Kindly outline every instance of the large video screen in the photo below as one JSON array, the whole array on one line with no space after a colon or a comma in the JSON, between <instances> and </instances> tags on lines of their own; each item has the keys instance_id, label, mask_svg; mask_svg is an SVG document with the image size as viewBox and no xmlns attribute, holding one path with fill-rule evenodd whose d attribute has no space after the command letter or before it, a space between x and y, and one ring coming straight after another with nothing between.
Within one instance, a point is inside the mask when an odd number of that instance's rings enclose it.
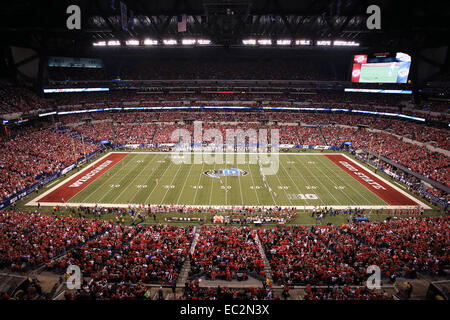
<instances>
[{"instance_id":1,"label":"large video screen","mask_svg":"<svg viewBox=\"0 0 450 320\"><path fill-rule=\"evenodd\" d=\"M371 56L365 55L356 55L354 56L351 82L369 83L406 83L408 79L409 71L411 63L411 57L407 54L398 52L394 54L385 53L381 54L375 54Z\"/></svg>"}]
</instances>

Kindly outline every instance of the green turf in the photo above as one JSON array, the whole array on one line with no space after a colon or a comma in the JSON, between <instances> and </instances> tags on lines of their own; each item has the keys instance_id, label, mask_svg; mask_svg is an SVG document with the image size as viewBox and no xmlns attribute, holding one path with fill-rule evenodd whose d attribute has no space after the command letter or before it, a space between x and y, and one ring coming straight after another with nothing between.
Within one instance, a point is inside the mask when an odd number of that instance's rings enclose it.
<instances>
[{"instance_id":1,"label":"green turf","mask_svg":"<svg viewBox=\"0 0 450 320\"><path fill-rule=\"evenodd\" d=\"M247 205L316 206L339 205L346 206L387 205L384 201L363 186L322 154L281 154L279 169L276 175L267 176L267 184L276 194L269 192L264 183L257 164L224 164L174 164L168 154L154 153L131 153L107 172L98 178L70 200L70 203L143 204L224 205ZM247 171L247 175L221 177L222 185L219 179L210 177L203 173L208 170L236 168ZM318 199L303 199L298 194L309 194ZM228 193L224 188L230 188ZM158 184L154 183L158 179Z\"/></svg>"},{"instance_id":2,"label":"green turf","mask_svg":"<svg viewBox=\"0 0 450 320\"><path fill-rule=\"evenodd\" d=\"M383 66L377 65L379 66L363 66L361 69L360 79L359 82L379 83L384 82L390 83L394 83L397 81L399 66L394 66L396 67L391 68L391 66Z\"/></svg>"}]
</instances>

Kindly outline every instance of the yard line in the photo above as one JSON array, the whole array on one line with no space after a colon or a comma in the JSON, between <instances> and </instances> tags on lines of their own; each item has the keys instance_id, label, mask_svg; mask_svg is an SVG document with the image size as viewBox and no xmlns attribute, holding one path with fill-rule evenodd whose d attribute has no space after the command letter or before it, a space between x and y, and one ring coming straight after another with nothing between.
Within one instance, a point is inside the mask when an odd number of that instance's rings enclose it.
<instances>
[{"instance_id":1,"label":"yard line","mask_svg":"<svg viewBox=\"0 0 450 320\"><path fill-rule=\"evenodd\" d=\"M225 190L224 188L225 192L225 205L228 205L228 190L232 190L230 189L232 188L228 189L228 178L226 174L225 177ZM226 159L226 156L225 158L225 167L227 167L228 163Z\"/></svg>"},{"instance_id":2,"label":"yard line","mask_svg":"<svg viewBox=\"0 0 450 320\"><path fill-rule=\"evenodd\" d=\"M274 206L275 205L277 205L274 197L272 193L273 192L268 191L272 198ZM248 163L249 171L252 172L249 164ZM260 174L259 168L259 164L257 161L258 168L259 169L257 169ZM252 180L254 184L253 175L252 173L252 175ZM267 186L268 185L268 181L266 181ZM264 185L264 180L263 183ZM259 158L258 159L259 161ZM262 178L261 179L262 181ZM259 200L258 201L259 203Z\"/></svg>"},{"instance_id":3,"label":"yard line","mask_svg":"<svg viewBox=\"0 0 450 320\"><path fill-rule=\"evenodd\" d=\"M202 161L202 168L200 172L199 177L197 184L197 186L199 185L202 175L204 166L204 161ZM193 205L195 205L195 201L197 196L198 191L198 186L196 189L195 192L195 194L193 200Z\"/></svg>"},{"instance_id":4,"label":"yard line","mask_svg":"<svg viewBox=\"0 0 450 320\"><path fill-rule=\"evenodd\" d=\"M210 189L209 206L210 205L211 207L212 203L212 199L213 187L215 178L211 178L212 180L211 186ZM214 161L214 169L212 170L215 170L216 166L216 161ZM201 173L203 172L202 170Z\"/></svg>"},{"instance_id":5,"label":"yard line","mask_svg":"<svg viewBox=\"0 0 450 320\"><path fill-rule=\"evenodd\" d=\"M98 201L98 203L102 203L102 200L114 189L112 188L104 194ZM118 184L121 185L124 180L129 176L127 175L126 175L120 179ZM138 162L136 160L136 164L132 167L132 169L128 171L132 172L138 166ZM125 167L129 169L128 165L127 167L126 165ZM123 168L122 168L118 171L121 171ZM134 159L138 157L138 156L134 158ZM117 176L117 175L118 174L114 175ZM121 166L123 167L123 165ZM120 175L119 176L120 178Z\"/></svg>"},{"instance_id":6,"label":"yard line","mask_svg":"<svg viewBox=\"0 0 450 320\"><path fill-rule=\"evenodd\" d=\"M299 192L299 193L303 193L296 183L294 181L289 173L285 168L283 164L283 162L280 158L280 163L283 168L283 169L287 174L290 180L294 183L296 187ZM305 199L306 205L308 205L308 199ZM303 179L303 175L302 177L302 179L306 184L306 180ZM317 195L316 193L316 195L317 199L321 200ZM294 167L295 169L295 166ZM314 193L314 190L313 191Z\"/></svg>"},{"instance_id":7,"label":"yard line","mask_svg":"<svg viewBox=\"0 0 450 320\"><path fill-rule=\"evenodd\" d=\"M353 204L358 205L358 204L355 200L351 198L352 197L342 190L337 190L340 191L353 203ZM334 175L345 185L348 186L359 194L358 190L355 190L352 186L347 184L344 180L340 178L338 174ZM324 171L324 173L328 179L333 185L334 183L334 182ZM333 171L329 169L327 164L325 162L324 166L326 170L333 172ZM321 158L320 156L316 158L320 159L318 161L322 163ZM367 198L366 199L367 201Z\"/></svg>"},{"instance_id":8,"label":"yard line","mask_svg":"<svg viewBox=\"0 0 450 320\"><path fill-rule=\"evenodd\" d=\"M284 188L283 190L284 192L286 197L290 203L292 207L293 206L293 202L292 201L289 197L286 190ZM281 187L283 184L279 178L278 175L279 174L275 174L276 177L280 184Z\"/></svg>"},{"instance_id":9,"label":"yard line","mask_svg":"<svg viewBox=\"0 0 450 320\"><path fill-rule=\"evenodd\" d=\"M192 168L195 165L191 164L189 166L189 171L186 177L180 193L177 199L176 204L179 204L180 199L185 187L187 181L191 172Z\"/></svg>"},{"instance_id":10,"label":"yard line","mask_svg":"<svg viewBox=\"0 0 450 320\"><path fill-rule=\"evenodd\" d=\"M145 202L147 205L149 198L150 200L150 198L153 193L155 189L156 191L157 184L155 183L153 188L152 190L146 199ZM171 166L173 162L171 160L169 166L167 166L163 173L160 177L159 179L161 179L167 171L170 166ZM167 156L162 160L167 161L165 160L169 157ZM159 184L160 180L158 183Z\"/></svg>"},{"instance_id":11,"label":"yard line","mask_svg":"<svg viewBox=\"0 0 450 320\"><path fill-rule=\"evenodd\" d=\"M124 188L123 189L119 194L113 201L114 204L118 198L119 199L122 194L132 186L134 182L139 176L142 171L142 168L136 175L130 183L128 183L128 186ZM136 160L136 164L133 169L137 167L138 162ZM146 168L148 165L147 163L147 165Z\"/></svg>"},{"instance_id":12,"label":"yard line","mask_svg":"<svg viewBox=\"0 0 450 320\"><path fill-rule=\"evenodd\" d=\"M255 188L253 188L255 193L258 205L262 205L259 199L258 194L256 189L256 185L254 181L253 175L251 170L250 165L248 162L247 164L249 171L249 173L251 177L253 186ZM273 199L274 203L275 205L275 200ZM273 198L273 195L272 197Z\"/></svg>"},{"instance_id":13,"label":"yard line","mask_svg":"<svg viewBox=\"0 0 450 320\"><path fill-rule=\"evenodd\" d=\"M244 203L242 189L241 181L240 176L241 175L239 167L237 163L235 164L237 164L238 174L239 186L241 198L241 205L244 205Z\"/></svg>"},{"instance_id":14,"label":"yard line","mask_svg":"<svg viewBox=\"0 0 450 320\"><path fill-rule=\"evenodd\" d=\"M292 201L287 195L287 194L286 190L283 189L284 192L286 197L291 204L291 206L293 205ZM281 187L283 185L281 181L278 176L279 175L275 173L274 175L275 175L280 184ZM270 188L269 183L269 179L265 179L267 180L267 184ZM274 198L272 194L273 193L269 191L269 193L271 193L273 200ZM276 206L276 202L274 199L274 203ZM274 189L271 190L274 191ZM279 158L278 159L279 161Z\"/></svg>"},{"instance_id":15,"label":"yard line","mask_svg":"<svg viewBox=\"0 0 450 320\"><path fill-rule=\"evenodd\" d=\"M173 177L170 183L170 185L172 185L182 166L182 164L178 164L179 167L178 167L177 171ZM161 200L160 205L164 203L164 201L163 201L167 195L167 194L169 191L169 187L168 187L162 199Z\"/></svg>"},{"instance_id":16,"label":"yard line","mask_svg":"<svg viewBox=\"0 0 450 320\"><path fill-rule=\"evenodd\" d=\"M348 185L339 175L336 175L340 181L341 180L345 185L347 185L363 198L367 201L367 204L370 204L370 200L365 196L363 195L349 183ZM330 162L341 170L347 175L354 179L354 178L349 175L344 171L337 166L337 165L332 162ZM379 199L380 198L385 204L386 202L378 196L376 195ZM328 169L328 166L326 166L329 171L331 171L332 170ZM375 195L374 192L373 194ZM357 181L356 179L355 181ZM356 202L355 204L357 204Z\"/></svg>"},{"instance_id":17,"label":"yard line","mask_svg":"<svg viewBox=\"0 0 450 320\"><path fill-rule=\"evenodd\" d=\"M327 191L332 197L336 202L336 204L339 204L339 202L329 190L321 181L321 180L317 178L314 174L312 174L311 170L307 168L307 166L300 162L300 165L304 166L306 169L306 170L310 172L312 177L316 180L324 187L325 191ZM324 203L322 199L320 199L323 205L328 206L329 204L328 205ZM316 195L317 197L317 193L312 189L313 191ZM297 168L294 169L298 172ZM310 183L309 181L308 183ZM303 175L302 176L303 178ZM306 179L305 180L306 182Z\"/></svg>"},{"instance_id":18,"label":"yard line","mask_svg":"<svg viewBox=\"0 0 450 320\"><path fill-rule=\"evenodd\" d=\"M102 186L107 185L108 182L112 179L121 176L117 174L120 172L124 169L126 168L130 168L127 166L123 166L123 162L122 165L120 169L113 175L112 175L104 182L103 182ZM104 192L103 188L98 188L97 190L90 194L79 202L88 202L86 201L98 192ZM104 199L102 198L111 191L112 191L112 187L109 191L108 190L101 199ZM136 155L129 161L129 162L138 157L140 156ZM127 158L125 156L125 158L120 161L122 161ZM100 202L99 200L98 202Z\"/></svg>"},{"instance_id":19,"label":"yard line","mask_svg":"<svg viewBox=\"0 0 450 320\"><path fill-rule=\"evenodd\" d=\"M157 170L161 165L163 163L159 163L156 169L155 168L149 176L148 179L146 179L144 184L147 185L149 182L151 178ZM130 201L130 203L132 203L137 195L141 190L137 189L136 193L134 195ZM149 160L149 164L153 164L155 160L155 159L154 155L151 160L150 162ZM145 171L146 170L148 165L147 165L145 169L142 171Z\"/></svg>"}]
</instances>

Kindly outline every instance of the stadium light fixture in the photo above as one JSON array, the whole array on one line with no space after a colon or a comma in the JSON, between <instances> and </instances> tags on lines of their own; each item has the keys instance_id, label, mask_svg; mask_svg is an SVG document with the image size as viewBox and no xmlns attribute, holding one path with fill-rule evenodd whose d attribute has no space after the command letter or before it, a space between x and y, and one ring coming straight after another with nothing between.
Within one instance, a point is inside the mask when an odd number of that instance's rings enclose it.
<instances>
[{"instance_id":1,"label":"stadium light fixture","mask_svg":"<svg viewBox=\"0 0 450 320\"><path fill-rule=\"evenodd\" d=\"M164 39L163 41L164 45L175 45L177 44L177 40L171 39Z\"/></svg>"},{"instance_id":2,"label":"stadium light fixture","mask_svg":"<svg viewBox=\"0 0 450 320\"><path fill-rule=\"evenodd\" d=\"M327 40L318 40L317 42L316 40L316 45L321 46L329 46L331 45L331 41Z\"/></svg>"},{"instance_id":3,"label":"stadium light fixture","mask_svg":"<svg viewBox=\"0 0 450 320\"><path fill-rule=\"evenodd\" d=\"M94 41L93 46L106 46L106 41L97 41L99 42L95 42Z\"/></svg>"},{"instance_id":4,"label":"stadium light fixture","mask_svg":"<svg viewBox=\"0 0 450 320\"><path fill-rule=\"evenodd\" d=\"M277 45L283 46L287 46L291 44L291 40L284 39L284 40L282 39L280 39L276 41Z\"/></svg>"},{"instance_id":5,"label":"stadium light fixture","mask_svg":"<svg viewBox=\"0 0 450 320\"><path fill-rule=\"evenodd\" d=\"M335 40L333 43L334 46L358 46L361 45L357 42L353 41L347 41Z\"/></svg>"},{"instance_id":6,"label":"stadium light fixture","mask_svg":"<svg viewBox=\"0 0 450 320\"><path fill-rule=\"evenodd\" d=\"M145 39L144 41L144 45L156 45L158 44L158 40L149 39Z\"/></svg>"},{"instance_id":7,"label":"stadium light fixture","mask_svg":"<svg viewBox=\"0 0 450 320\"><path fill-rule=\"evenodd\" d=\"M196 41L195 39L182 39L182 45L193 45L197 42Z\"/></svg>"},{"instance_id":8,"label":"stadium light fixture","mask_svg":"<svg viewBox=\"0 0 450 320\"><path fill-rule=\"evenodd\" d=\"M302 39L300 40L296 40L295 43L297 45L310 45L311 43L311 41L310 40Z\"/></svg>"},{"instance_id":9,"label":"stadium light fixture","mask_svg":"<svg viewBox=\"0 0 450 320\"><path fill-rule=\"evenodd\" d=\"M205 39L198 39L197 42L198 44L203 45L209 45L211 42L211 40Z\"/></svg>"},{"instance_id":10,"label":"stadium light fixture","mask_svg":"<svg viewBox=\"0 0 450 320\"><path fill-rule=\"evenodd\" d=\"M131 39L129 40L127 40L126 43L127 46L138 46L139 44L139 40Z\"/></svg>"},{"instance_id":11,"label":"stadium light fixture","mask_svg":"<svg viewBox=\"0 0 450 320\"><path fill-rule=\"evenodd\" d=\"M258 39L258 44L261 45L271 45L272 43L273 42L269 39L260 39L259 41Z\"/></svg>"},{"instance_id":12,"label":"stadium light fixture","mask_svg":"<svg viewBox=\"0 0 450 320\"><path fill-rule=\"evenodd\" d=\"M120 46L120 41L116 40L111 40L107 42L107 45L110 46Z\"/></svg>"},{"instance_id":13,"label":"stadium light fixture","mask_svg":"<svg viewBox=\"0 0 450 320\"><path fill-rule=\"evenodd\" d=\"M256 45L256 40L254 39L246 39L242 41L244 45Z\"/></svg>"}]
</instances>

